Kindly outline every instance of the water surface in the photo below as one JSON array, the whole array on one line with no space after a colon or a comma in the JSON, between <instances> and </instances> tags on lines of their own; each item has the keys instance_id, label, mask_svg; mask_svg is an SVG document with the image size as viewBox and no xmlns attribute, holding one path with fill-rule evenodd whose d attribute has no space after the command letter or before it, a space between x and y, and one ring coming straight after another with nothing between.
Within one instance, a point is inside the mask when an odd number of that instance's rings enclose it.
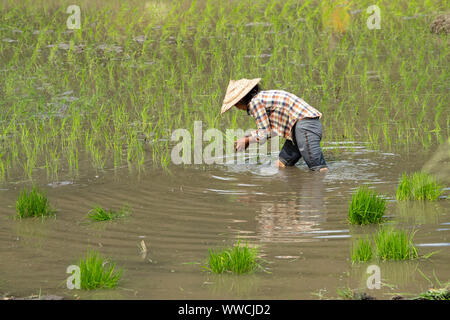
<instances>
[{"instance_id":1,"label":"water surface","mask_svg":"<svg viewBox=\"0 0 450 320\"><path fill-rule=\"evenodd\" d=\"M348 147L342 146L339 155L332 155L333 144L324 145L330 170L327 174L309 172L302 161L297 167L279 171L267 164L218 165L182 167L170 166L169 171L155 170L150 166L140 175L132 175L127 169L87 172L75 179L52 181L42 178L39 183L57 209L56 219L39 220L13 220L15 200L24 186L30 183L17 181L3 184L0 193L0 291L19 296L41 293L58 294L69 298L77 295L87 299L105 298L110 299L242 299L316 299L318 291L330 298L337 298L337 288L348 287L361 290L380 298L388 298L395 292L419 293L431 286L420 272L433 279L433 272L442 283L449 280L449 205L447 200L430 203L401 204L394 201L397 182L402 172L419 169L423 159L413 155L368 150L359 142ZM388 197L387 222L416 232L414 240L420 255L438 251L431 259L405 262L371 262L380 266L384 286L379 290L368 290L365 286L367 264L352 265L350 259L351 242L356 237L376 231L374 226L358 227L347 224L348 202L354 189L366 184ZM114 290L72 291L65 288L67 266L75 263L91 248L112 259L125 270L119 288ZM267 271L243 276L213 275L203 270L209 249L231 245L239 239L259 248ZM88 223L85 215L95 205L118 209L125 203L133 207L131 216L114 222ZM138 245L145 241L148 252L141 255Z\"/></svg>"}]
</instances>

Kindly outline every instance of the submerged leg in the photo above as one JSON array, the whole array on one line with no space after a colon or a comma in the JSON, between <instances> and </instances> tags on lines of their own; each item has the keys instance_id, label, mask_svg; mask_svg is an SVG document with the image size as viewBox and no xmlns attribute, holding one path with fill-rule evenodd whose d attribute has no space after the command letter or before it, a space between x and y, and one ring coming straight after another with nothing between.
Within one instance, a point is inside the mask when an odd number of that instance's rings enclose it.
<instances>
[{"instance_id":1,"label":"submerged leg","mask_svg":"<svg viewBox=\"0 0 450 320\"><path fill-rule=\"evenodd\" d=\"M286 167L284 163L279 160L277 160L277 166L278 168L282 168Z\"/></svg>"},{"instance_id":2,"label":"submerged leg","mask_svg":"<svg viewBox=\"0 0 450 320\"><path fill-rule=\"evenodd\" d=\"M286 166L293 166L298 162L302 155L301 154L296 144L289 140L286 140L284 144L282 149L279 154L279 159L277 163L279 168L283 168Z\"/></svg>"},{"instance_id":3,"label":"submerged leg","mask_svg":"<svg viewBox=\"0 0 450 320\"><path fill-rule=\"evenodd\" d=\"M298 146L300 152L303 158L310 169L316 171L325 172L328 170L320 145L322 134L322 127L320 121L317 119L305 119L300 121L296 127L295 133Z\"/></svg>"}]
</instances>

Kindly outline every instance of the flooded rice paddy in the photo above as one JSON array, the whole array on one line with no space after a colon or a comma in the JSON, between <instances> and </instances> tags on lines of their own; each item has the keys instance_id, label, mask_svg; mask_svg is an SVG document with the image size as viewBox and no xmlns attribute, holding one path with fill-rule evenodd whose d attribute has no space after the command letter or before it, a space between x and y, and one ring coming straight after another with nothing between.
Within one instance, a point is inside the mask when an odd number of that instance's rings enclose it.
<instances>
[{"instance_id":1,"label":"flooded rice paddy","mask_svg":"<svg viewBox=\"0 0 450 320\"><path fill-rule=\"evenodd\" d=\"M324 146L330 169L327 174L309 172L305 164L279 171L266 164L221 165L184 168L173 166L170 172L151 171L138 175L131 175L127 169L87 173L75 180L49 182L44 188L57 211L56 218L24 220L14 220L14 201L23 184L10 183L3 186L0 192L0 202L5 205L0 208L0 278L3 291L18 296L34 294L56 294L71 298L76 295L86 299L241 299L301 299L336 298L338 288L358 289L378 298L388 299L395 293L417 294L429 288L431 283L422 275L445 282L449 279L450 245L450 206L447 200L403 204L393 200L401 172L420 169L419 164L425 160L416 155L375 152L357 142L350 144L330 144ZM364 183L372 187L389 198L385 224L400 225L408 230L416 230L414 241L421 256L437 251L431 258L400 262L374 262L351 265L351 241L360 235L374 233L376 226L353 227L347 223L348 202L354 189ZM119 287L113 290L73 291L66 289L66 268L84 255L89 247L112 259L125 270ZM208 249L232 245L239 239L259 248L267 271L248 275L214 275L201 269L206 263ZM86 220L86 213L96 204L119 209L126 202L133 208L130 216L113 222L93 223ZM366 286L366 268L375 263L381 268L382 289L368 290ZM140 241L146 242L147 254L139 251ZM340 156L333 156L331 150L339 145Z\"/></svg>"},{"instance_id":2,"label":"flooded rice paddy","mask_svg":"<svg viewBox=\"0 0 450 320\"><path fill-rule=\"evenodd\" d=\"M435 16L447 10L446 1L411 2L405 0L381 3L381 29L368 29L366 11L373 1L285 1L253 0L231 1L180 0L168 1L96 1L78 0L81 12L80 30L67 29L67 8L73 1L22 1L0 0L0 296L59 295L66 298L103 299L337 299L339 289L355 289L386 300L395 294L415 295L450 279L450 248L449 185L440 201L399 203L394 197L401 174L427 169L449 184L448 148L450 128L448 68L449 64L448 35L429 27ZM279 171L269 163L177 166L171 160L171 134L179 127L192 133L195 121L201 121L204 129L255 128L254 120L235 110L220 117L219 111L228 81L232 79L261 77L263 89L282 89L296 94L323 113L323 145L330 172L323 174L310 173L302 160L297 167ZM387 198L386 222L415 233L414 242L421 256L433 254L430 258L399 262L351 263L352 241L365 234L373 235L379 226L353 226L347 222L348 205L354 190L366 184ZM67 290L67 267L75 263L93 248L125 270L118 288L111 290ZM239 240L259 248L266 272L243 275L214 275L201 268L206 264L208 250L233 245ZM55 218L14 220L16 200L20 192L34 184L46 192L56 214ZM131 215L111 222L90 222L86 216L97 205L110 209L131 208ZM371 263L381 268L382 289L368 290L366 269ZM147 252L139 250L144 242Z\"/></svg>"}]
</instances>

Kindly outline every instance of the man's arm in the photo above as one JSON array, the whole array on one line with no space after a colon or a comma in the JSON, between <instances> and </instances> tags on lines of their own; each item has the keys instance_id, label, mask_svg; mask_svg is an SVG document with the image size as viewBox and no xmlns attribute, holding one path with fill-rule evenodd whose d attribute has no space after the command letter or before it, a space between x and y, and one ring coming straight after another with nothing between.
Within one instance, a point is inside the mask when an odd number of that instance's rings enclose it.
<instances>
[{"instance_id":1,"label":"man's arm","mask_svg":"<svg viewBox=\"0 0 450 320\"><path fill-rule=\"evenodd\" d=\"M258 143L263 144L267 139L271 137L270 121L266 111L264 105L261 101L257 99L253 99L249 105L249 112L252 117L255 118L257 125L257 130L253 131L250 135L242 138L235 142L235 151L241 151L247 149L250 143Z\"/></svg>"},{"instance_id":2,"label":"man's arm","mask_svg":"<svg viewBox=\"0 0 450 320\"><path fill-rule=\"evenodd\" d=\"M257 126L257 130L251 133L251 136L249 136L249 143L254 143L259 142L257 143L263 144L267 139L271 137L271 127L269 119L263 102L258 99L253 99L249 105L249 113L255 118Z\"/></svg>"},{"instance_id":3,"label":"man's arm","mask_svg":"<svg viewBox=\"0 0 450 320\"><path fill-rule=\"evenodd\" d=\"M258 142L254 136L246 136L240 139L235 142L235 150L239 152L244 150L247 149L250 143L256 143Z\"/></svg>"}]
</instances>

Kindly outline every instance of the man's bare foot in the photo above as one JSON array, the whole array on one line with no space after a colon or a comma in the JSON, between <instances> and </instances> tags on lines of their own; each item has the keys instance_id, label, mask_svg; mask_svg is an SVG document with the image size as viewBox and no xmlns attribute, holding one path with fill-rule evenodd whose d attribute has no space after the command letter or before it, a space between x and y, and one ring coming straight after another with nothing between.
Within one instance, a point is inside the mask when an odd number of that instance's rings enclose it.
<instances>
[{"instance_id":1,"label":"man's bare foot","mask_svg":"<svg viewBox=\"0 0 450 320\"><path fill-rule=\"evenodd\" d=\"M325 167L323 168L322 168L318 171L321 172L327 172L328 170L329 169Z\"/></svg>"},{"instance_id":2,"label":"man's bare foot","mask_svg":"<svg viewBox=\"0 0 450 320\"><path fill-rule=\"evenodd\" d=\"M277 164L278 168L283 168L286 166L279 160L277 160Z\"/></svg>"}]
</instances>

